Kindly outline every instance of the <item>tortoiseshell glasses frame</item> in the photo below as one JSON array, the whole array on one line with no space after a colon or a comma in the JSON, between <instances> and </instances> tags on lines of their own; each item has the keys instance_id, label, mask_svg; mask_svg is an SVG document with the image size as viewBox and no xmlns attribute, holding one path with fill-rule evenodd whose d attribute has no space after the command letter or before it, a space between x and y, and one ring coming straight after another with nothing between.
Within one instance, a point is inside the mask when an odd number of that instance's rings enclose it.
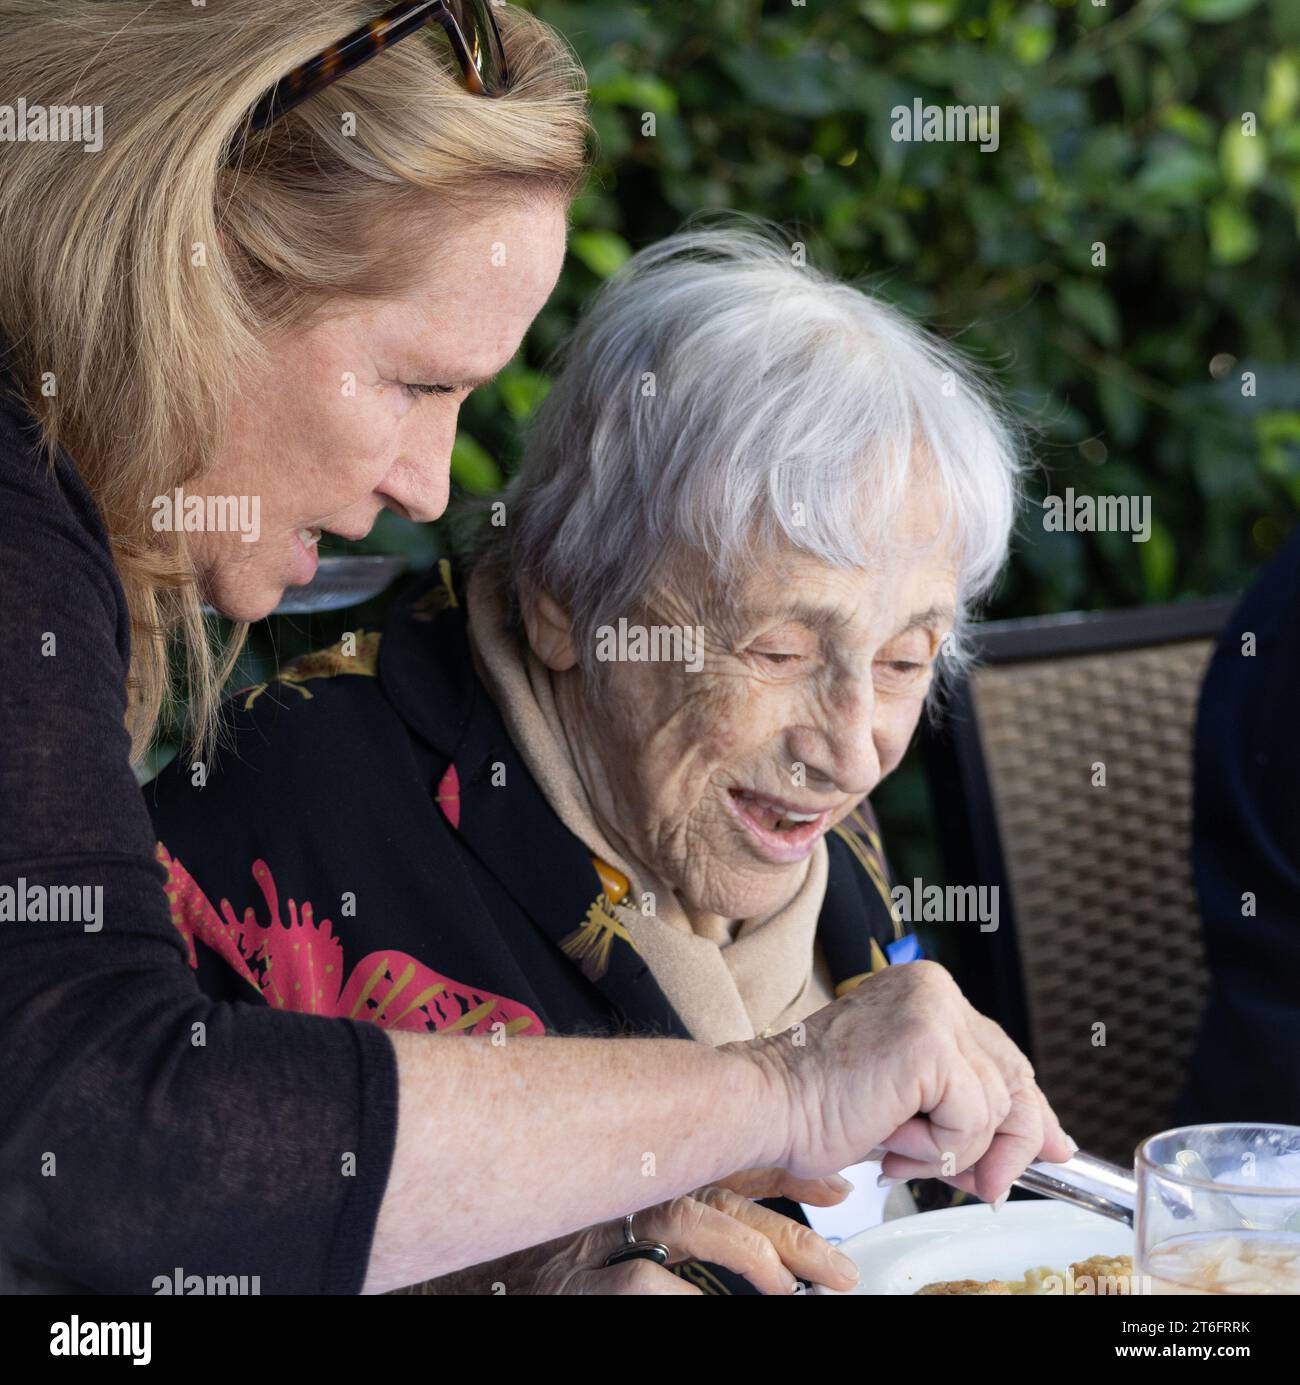
<instances>
[{"instance_id":1,"label":"tortoiseshell glasses frame","mask_svg":"<svg viewBox=\"0 0 1300 1385\"><path fill-rule=\"evenodd\" d=\"M492 15L490 0L406 0L334 43L323 52L291 71L260 99L251 113L247 128L250 134L264 129L289 110L430 22L444 29L469 91L489 98L503 94L509 81L508 67L499 30Z\"/></svg>"}]
</instances>

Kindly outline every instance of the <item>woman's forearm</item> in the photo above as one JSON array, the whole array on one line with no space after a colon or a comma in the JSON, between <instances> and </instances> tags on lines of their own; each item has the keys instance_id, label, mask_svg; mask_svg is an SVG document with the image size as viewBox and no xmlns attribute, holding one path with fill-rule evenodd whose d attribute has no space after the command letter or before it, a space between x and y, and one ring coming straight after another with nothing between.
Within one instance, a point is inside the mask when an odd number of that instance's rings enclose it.
<instances>
[{"instance_id":1,"label":"woman's forearm","mask_svg":"<svg viewBox=\"0 0 1300 1385\"><path fill-rule=\"evenodd\" d=\"M392 1168L376 1227L364 1291L380 1292L471 1266L664 1200L734 1171L779 1161L786 1139L780 1083L768 1080L761 1065L743 1052L677 1040L524 1039L495 1046L490 1040L393 1033L400 1084L399 1123Z\"/></svg>"}]
</instances>

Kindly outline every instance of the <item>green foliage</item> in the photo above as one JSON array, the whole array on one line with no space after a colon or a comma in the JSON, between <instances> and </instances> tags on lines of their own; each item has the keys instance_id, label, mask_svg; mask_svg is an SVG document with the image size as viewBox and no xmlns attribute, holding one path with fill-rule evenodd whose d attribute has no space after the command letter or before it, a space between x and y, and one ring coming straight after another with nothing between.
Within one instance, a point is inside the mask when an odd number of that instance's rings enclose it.
<instances>
[{"instance_id":1,"label":"green foliage","mask_svg":"<svg viewBox=\"0 0 1300 1385\"><path fill-rule=\"evenodd\" d=\"M898 300L990 367L1021 420L1036 462L1021 539L993 615L1126 605L1240 588L1287 531L1299 507L1300 441L1286 423L1300 406L1296 350L1300 302L1293 294L1300 209L1300 9L1284 0L1142 0L1137 5L943 0L741 0L665 5L531 0L529 7L564 33L589 71L600 150L595 179L575 208L570 257L556 294L535 326L525 356L539 371L595 286L636 248L668 233L701 208L731 208L772 217L809 246L810 260ZM1148 545L1042 532L1032 502L1071 485L1077 492L1150 494L1154 524ZM998 104L999 149L984 154L975 143L902 143L891 139L892 109L920 97L925 104ZM466 407L465 425L509 473L524 412L505 379ZM1255 397L1242 396L1247 371L1256 378Z\"/></svg>"}]
</instances>

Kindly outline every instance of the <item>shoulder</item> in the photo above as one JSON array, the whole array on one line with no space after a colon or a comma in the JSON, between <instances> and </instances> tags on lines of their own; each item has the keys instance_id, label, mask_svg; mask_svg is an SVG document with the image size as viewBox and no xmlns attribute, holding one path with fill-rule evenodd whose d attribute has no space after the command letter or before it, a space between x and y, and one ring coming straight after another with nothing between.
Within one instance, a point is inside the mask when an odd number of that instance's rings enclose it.
<instances>
[{"instance_id":1,"label":"shoulder","mask_svg":"<svg viewBox=\"0 0 1300 1385\"><path fill-rule=\"evenodd\" d=\"M125 602L102 517L78 470L66 452L58 448L52 461L47 457L40 430L10 374L0 371L0 547L7 556L0 577L9 576L0 593L23 598L27 611L46 604L55 605L63 594L73 608L94 599L122 632L126 629Z\"/></svg>"},{"instance_id":2,"label":"shoulder","mask_svg":"<svg viewBox=\"0 0 1300 1385\"><path fill-rule=\"evenodd\" d=\"M343 634L333 645L303 654L281 665L271 677L237 690L228 701L231 722L237 724L277 722L279 709L302 710L309 704L315 704L309 717L293 719L298 726L309 719L317 733L322 722L337 714L367 709L375 700L382 635L378 630L364 628Z\"/></svg>"},{"instance_id":3,"label":"shoulder","mask_svg":"<svg viewBox=\"0 0 1300 1385\"><path fill-rule=\"evenodd\" d=\"M1300 679L1300 654L1292 634L1300 614L1300 526L1295 527L1287 541L1259 573L1225 623L1207 674L1205 699L1212 707L1219 698L1242 705L1268 705L1280 683L1293 687Z\"/></svg>"},{"instance_id":4,"label":"shoulder","mask_svg":"<svg viewBox=\"0 0 1300 1385\"><path fill-rule=\"evenodd\" d=\"M272 823L300 824L311 815L322 821L332 804L352 801L366 790L370 774L390 765L403 740L402 725L378 688L377 665L382 638L378 631L361 629L329 646L288 662L271 677L237 690L222 705L217 743L210 764L183 751L146 786L144 793L160 837L167 840L213 832L266 831Z\"/></svg>"},{"instance_id":5,"label":"shoulder","mask_svg":"<svg viewBox=\"0 0 1300 1385\"><path fill-rule=\"evenodd\" d=\"M28 405L13 374L0 367L0 485L6 493L6 505L0 508L0 514L15 504L24 504L69 522L70 531L87 538L90 547L107 555L109 551L107 532L98 509L75 464L63 448L56 449L52 464L47 456L40 426Z\"/></svg>"}]
</instances>

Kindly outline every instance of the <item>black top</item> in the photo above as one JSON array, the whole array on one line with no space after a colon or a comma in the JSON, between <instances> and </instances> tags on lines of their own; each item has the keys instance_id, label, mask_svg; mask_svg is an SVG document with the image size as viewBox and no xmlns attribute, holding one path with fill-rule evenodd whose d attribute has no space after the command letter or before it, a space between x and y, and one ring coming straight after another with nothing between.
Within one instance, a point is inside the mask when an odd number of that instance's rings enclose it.
<instances>
[{"instance_id":1,"label":"black top","mask_svg":"<svg viewBox=\"0 0 1300 1385\"><path fill-rule=\"evenodd\" d=\"M1206 676L1198 713L1195 749L1194 830L1195 876L1211 975L1210 992L1188 1084L1178 1111L1179 1121L1271 1121L1300 1125L1300 639L1300 531L1299 527L1257 579L1227 623Z\"/></svg>"},{"instance_id":2,"label":"black top","mask_svg":"<svg viewBox=\"0 0 1300 1385\"><path fill-rule=\"evenodd\" d=\"M171 876L173 919L206 990L234 1001L361 1018L381 1027L526 1038L536 1034L690 1035L611 908L628 890L628 880L593 855L556 815L527 768L471 661L462 587L448 564L438 576L422 579L393 606L383 631L360 631L283 669L275 680L239 692L226 707L230 746L200 788L186 764L173 762L146 790ZM816 937L837 988L920 954L917 941L890 915L887 866L870 806L865 803L828 837L830 872ZM707 1292L744 1290L744 1282L712 1266L690 1265L681 1272Z\"/></svg>"},{"instance_id":3,"label":"black top","mask_svg":"<svg viewBox=\"0 0 1300 1385\"><path fill-rule=\"evenodd\" d=\"M259 1275L263 1292L355 1292L360 1289L393 1151L398 1077L391 1043L377 1026L221 1003L202 994L169 913L148 814L130 766L125 721L129 618L101 519L71 460L61 452L52 471L37 448L37 427L6 377L0 377L0 923L0 1248L4 1279L38 1265L94 1290L148 1293L159 1274Z\"/></svg>"}]
</instances>

